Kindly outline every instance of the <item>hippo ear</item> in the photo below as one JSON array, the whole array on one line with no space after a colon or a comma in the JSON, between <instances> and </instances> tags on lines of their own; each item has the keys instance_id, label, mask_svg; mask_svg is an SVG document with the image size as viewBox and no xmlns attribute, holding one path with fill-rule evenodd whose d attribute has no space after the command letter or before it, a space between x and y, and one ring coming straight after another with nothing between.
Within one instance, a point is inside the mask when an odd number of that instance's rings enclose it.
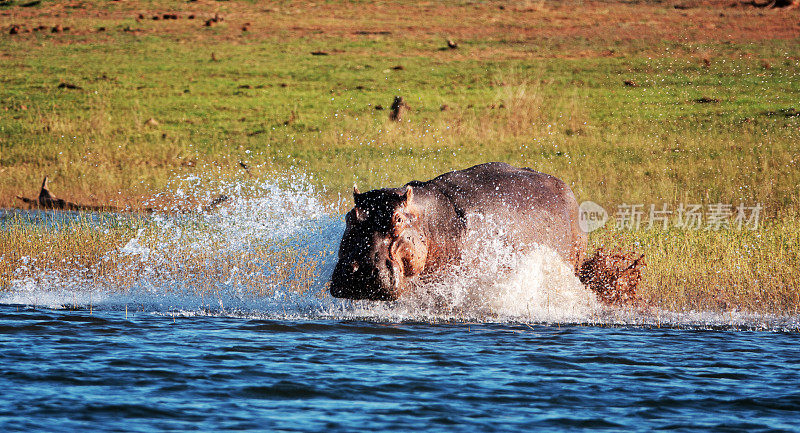
<instances>
[{"instance_id":1,"label":"hippo ear","mask_svg":"<svg viewBox=\"0 0 800 433\"><path fill-rule=\"evenodd\" d=\"M410 203L412 201L413 197L413 190L411 186L412 185L406 185L405 191L404 191L402 195L404 198L406 203Z\"/></svg>"},{"instance_id":2,"label":"hippo ear","mask_svg":"<svg viewBox=\"0 0 800 433\"><path fill-rule=\"evenodd\" d=\"M414 202L414 194L412 186L406 185L405 191L402 194L404 201L403 205L405 209L405 212L413 216L420 216L420 210L418 206Z\"/></svg>"}]
</instances>

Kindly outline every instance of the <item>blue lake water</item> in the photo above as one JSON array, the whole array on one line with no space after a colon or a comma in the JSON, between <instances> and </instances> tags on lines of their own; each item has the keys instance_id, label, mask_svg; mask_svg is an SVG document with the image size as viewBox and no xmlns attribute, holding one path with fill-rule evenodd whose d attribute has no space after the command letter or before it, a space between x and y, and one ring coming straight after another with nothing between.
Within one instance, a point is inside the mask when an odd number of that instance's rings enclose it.
<instances>
[{"instance_id":1,"label":"blue lake water","mask_svg":"<svg viewBox=\"0 0 800 433\"><path fill-rule=\"evenodd\" d=\"M649 431L797 431L800 427L800 335L794 332L688 327L541 325L518 323L439 323L320 319L285 320L193 314L123 311L34 309L19 305L0 305L0 384L3 390L0 411L0 431L144 431L167 430L384 431L536 431L589 429Z\"/></svg>"}]
</instances>

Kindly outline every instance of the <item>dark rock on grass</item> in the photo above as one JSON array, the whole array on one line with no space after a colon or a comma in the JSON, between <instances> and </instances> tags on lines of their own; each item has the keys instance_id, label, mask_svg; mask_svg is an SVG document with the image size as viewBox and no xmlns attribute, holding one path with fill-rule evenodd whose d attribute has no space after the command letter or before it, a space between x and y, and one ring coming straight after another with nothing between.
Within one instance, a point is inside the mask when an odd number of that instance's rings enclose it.
<instances>
[{"instance_id":1,"label":"dark rock on grass","mask_svg":"<svg viewBox=\"0 0 800 433\"><path fill-rule=\"evenodd\" d=\"M98 27L97 30L97 32L104 32L106 31L106 27Z\"/></svg>"},{"instance_id":2,"label":"dark rock on grass","mask_svg":"<svg viewBox=\"0 0 800 433\"><path fill-rule=\"evenodd\" d=\"M706 97L700 97L702 98L695 99L694 102L703 104L708 103L719 103L720 101L719 99Z\"/></svg>"},{"instance_id":3,"label":"dark rock on grass","mask_svg":"<svg viewBox=\"0 0 800 433\"><path fill-rule=\"evenodd\" d=\"M754 0L749 2L743 3L744 5L751 6L758 8L778 9L787 8L787 9L796 7L799 5L798 0L769 0L765 2L761 3Z\"/></svg>"},{"instance_id":4,"label":"dark rock on grass","mask_svg":"<svg viewBox=\"0 0 800 433\"><path fill-rule=\"evenodd\" d=\"M152 17L152 20L157 21L161 19L161 17L157 15L156 15Z\"/></svg>"},{"instance_id":5,"label":"dark rock on grass","mask_svg":"<svg viewBox=\"0 0 800 433\"><path fill-rule=\"evenodd\" d=\"M353 32L356 35L390 35L393 33L390 31L368 31L361 30Z\"/></svg>"},{"instance_id":6,"label":"dark rock on grass","mask_svg":"<svg viewBox=\"0 0 800 433\"><path fill-rule=\"evenodd\" d=\"M374 106L374 110L381 111L379 110L384 110L384 107L381 105L379 104Z\"/></svg>"},{"instance_id":7,"label":"dark rock on grass","mask_svg":"<svg viewBox=\"0 0 800 433\"><path fill-rule=\"evenodd\" d=\"M284 126L287 126L293 123L294 123L297 118L297 114L293 109L291 113L290 112L290 117L285 121L283 123Z\"/></svg>"},{"instance_id":8,"label":"dark rock on grass","mask_svg":"<svg viewBox=\"0 0 800 433\"><path fill-rule=\"evenodd\" d=\"M205 212L209 212L220 205L221 204L229 200L230 199L227 195L221 194L220 194L212 200L208 205L203 207L202 210Z\"/></svg>"},{"instance_id":9,"label":"dark rock on grass","mask_svg":"<svg viewBox=\"0 0 800 433\"><path fill-rule=\"evenodd\" d=\"M447 47L450 49L456 49L458 48L458 44L454 41L451 39L447 39Z\"/></svg>"},{"instance_id":10,"label":"dark rock on grass","mask_svg":"<svg viewBox=\"0 0 800 433\"><path fill-rule=\"evenodd\" d=\"M446 104L444 104L440 106L440 111L447 111L451 108Z\"/></svg>"},{"instance_id":11,"label":"dark rock on grass","mask_svg":"<svg viewBox=\"0 0 800 433\"><path fill-rule=\"evenodd\" d=\"M210 27L224 20L222 17L217 14L215 14L215 16L205 21L205 26Z\"/></svg>"},{"instance_id":12,"label":"dark rock on grass","mask_svg":"<svg viewBox=\"0 0 800 433\"><path fill-rule=\"evenodd\" d=\"M787 108L783 109L780 109L776 111L770 111L763 113L767 116L780 116L788 118L793 117L800 117L800 110L793 108Z\"/></svg>"},{"instance_id":13,"label":"dark rock on grass","mask_svg":"<svg viewBox=\"0 0 800 433\"><path fill-rule=\"evenodd\" d=\"M142 14L138 14L137 19L141 20L145 19L144 15Z\"/></svg>"},{"instance_id":14,"label":"dark rock on grass","mask_svg":"<svg viewBox=\"0 0 800 433\"><path fill-rule=\"evenodd\" d=\"M631 80L624 80L623 83L625 86L632 87L638 87L638 85L635 81Z\"/></svg>"},{"instance_id":15,"label":"dark rock on grass","mask_svg":"<svg viewBox=\"0 0 800 433\"><path fill-rule=\"evenodd\" d=\"M64 31L64 28L59 24L51 28L51 33L60 33Z\"/></svg>"},{"instance_id":16,"label":"dark rock on grass","mask_svg":"<svg viewBox=\"0 0 800 433\"><path fill-rule=\"evenodd\" d=\"M402 65L398 65L391 68L394 70L404 70L404 67Z\"/></svg>"},{"instance_id":17,"label":"dark rock on grass","mask_svg":"<svg viewBox=\"0 0 800 433\"><path fill-rule=\"evenodd\" d=\"M15 35L20 33L21 29L22 28L18 25L12 25L9 30L9 34L11 35Z\"/></svg>"},{"instance_id":18,"label":"dark rock on grass","mask_svg":"<svg viewBox=\"0 0 800 433\"><path fill-rule=\"evenodd\" d=\"M245 85L239 85L238 88L241 89L250 89L254 88L252 86L248 84L243 84Z\"/></svg>"},{"instance_id":19,"label":"dark rock on grass","mask_svg":"<svg viewBox=\"0 0 800 433\"><path fill-rule=\"evenodd\" d=\"M67 201L63 199L57 198L49 191L48 184L48 176L44 177L39 195L36 199L32 199L20 196L16 196L20 200L34 208L65 210L92 211L118 211L119 209L113 206L100 206L79 204Z\"/></svg>"},{"instance_id":20,"label":"dark rock on grass","mask_svg":"<svg viewBox=\"0 0 800 433\"><path fill-rule=\"evenodd\" d=\"M82 87L81 87L77 85L65 82L61 82L57 87L59 89L69 89L82 90Z\"/></svg>"},{"instance_id":21,"label":"dark rock on grass","mask_svg":"<svg viewBox=\"0 0 800 433\"><path fill-rule=\"evenodd\" d=\"M191 14L186 18L191 20L195 19L195 15L193 14Z\"/></svg>"},{"instance_id":22,"label":"dark rock on grass","mask_svg":"<svg viewBox=\"0 0 800 433\"><path fill-rule=\"evenodd\" d=\"M316 56L325 56L329 55L327 52L323 51L315 51L311 52L311 55Z\"/></svg>"},{"instance_id":23,"label":"dark rock on grass","mask_svg":"<svg viewBox=\"0 0 800 433\"><path fill-rule=\"evenodd\" d=\"M404 118L406 113L410 107L401 96L395 96L394 100L390 108L390 112L389 116L390 120L394 121L399 122Z\"/></svg>"}]
</instances>

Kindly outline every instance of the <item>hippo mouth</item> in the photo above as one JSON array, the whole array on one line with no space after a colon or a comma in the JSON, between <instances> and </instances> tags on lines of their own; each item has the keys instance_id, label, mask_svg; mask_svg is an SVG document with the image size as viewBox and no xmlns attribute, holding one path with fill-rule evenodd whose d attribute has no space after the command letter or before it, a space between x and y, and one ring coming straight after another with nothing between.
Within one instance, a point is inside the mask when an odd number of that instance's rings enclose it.
<instances>
[{"instance_id":1,"label":"hippo mouth","mask_svg":"<svg viewBox=\"0 0 800 433\"><path fill-rule=\"evenodd\" d=\"M387 289L375 287L370 288L362 286L355 285L331 283L330 292L333 297L356 300L385 301L394 301L400 298L400 292L396 290Z\"/></svg>"},{"instance_id":2,"label":"hippo mouth","mask_svg":"<svg viewBox=\"0 0 800 433\"><path fill-rule=\"evenodd\" d=\"M356 278L351 275L344 275L336 270L332 279L329 290L333 297L357 300L388 301L394 301L398 299L403 292L402 281L402 265L396 261L391 259L386 259L386 269L376 271L374 277L367 280Z\"/></svg>"},{"instance_id":3,"label":"hippo mouth","mask_svg":"<svg viewBox=\"0 0 800 433\"><path fill-rule=\"evenodd\" d=\"M390 300L396 300L401 295L402 291L402 282L401 278L404 278L403 269L402 263L399 262L393 258L387 259L387 269L391 269L390 276L390 286L386 292L394 298Z\"/></svg>"}]
</instances>

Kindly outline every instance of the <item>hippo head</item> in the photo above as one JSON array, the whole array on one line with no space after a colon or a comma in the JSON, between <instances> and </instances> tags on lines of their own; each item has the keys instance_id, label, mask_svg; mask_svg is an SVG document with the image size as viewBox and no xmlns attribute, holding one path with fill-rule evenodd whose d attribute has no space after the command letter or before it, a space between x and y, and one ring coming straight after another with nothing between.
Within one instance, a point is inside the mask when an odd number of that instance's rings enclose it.
<instances>
[{"instance_id":1,"label":"hippo head","mask_svg":"<svg viewBox=\"0 0 800 433\"><path fill-rule=\"evenodd\" d=\"M410 278L418 274L423 270L428 253L426 241L421 225L419 207L415 207L412 186L396 189L381 189L361 193L354 187L355 206L346 216L346 228L340 245L338 260L331 279L330 292L334 297L357 299L382 300L397 300L408 287Z\"/></svg>"}]
</instances>

